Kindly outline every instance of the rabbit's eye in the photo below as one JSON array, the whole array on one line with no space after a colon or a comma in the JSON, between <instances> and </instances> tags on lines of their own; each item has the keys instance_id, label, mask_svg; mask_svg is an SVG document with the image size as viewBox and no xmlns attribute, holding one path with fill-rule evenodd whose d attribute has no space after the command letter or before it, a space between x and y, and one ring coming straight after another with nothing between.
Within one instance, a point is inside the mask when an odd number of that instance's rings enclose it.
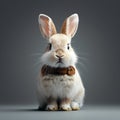
<instances>
[{"instance_id":1,"label":"rabbit's eye","mask_svg":"<svg viewBox=\"0 0 120 120\"><path fill-rule=\"evenodd\" d=\"M50 42L48 46L49 50L51 50L52 46L52 44Z\"/></svg>"},{"instance_id":2,"label":"rabbit's eye","mask_svg":"<svg viewBox=\"0 0 120 120\"><path fill-rule=\"evenodd\" d=\"M50 42L47 47L47 50L45 51L47 51L51 50L52 46L52 44Z\"/></svg>"},{"instance_id":3,"label":"rabbit's eye","mask_svg":"<svg viewBox=\"0 0 120 120\"><path fill-rule=\"evenodd\" d=\"M67 46L68 51L70 48L69 43Z\"/></svg>"}]
</instances>

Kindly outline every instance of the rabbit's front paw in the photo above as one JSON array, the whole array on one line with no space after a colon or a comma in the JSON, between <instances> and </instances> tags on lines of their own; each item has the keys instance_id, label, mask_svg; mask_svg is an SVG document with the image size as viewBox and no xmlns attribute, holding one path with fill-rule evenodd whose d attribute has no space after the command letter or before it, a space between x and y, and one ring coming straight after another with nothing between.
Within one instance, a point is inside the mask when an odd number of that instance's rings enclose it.
<instances>
[{"instance_id":1,"label":"rabbit's front paw","mask_svg":"<svg viewBox=\"0 0 120 120\"><path fill-rule=\"evenodd\" d=\"M70 104L64 104L60 106L60 110L65 111L71 111L72 110Z\"/></svg>"},{"instance_id":2,"label":"rabbit's front paw","mask_svg":"<svg viewBox=\"0 0 120 120\"><path fill-rule=\"evenodd\" d=\"M56 105L54 105L50 104L52 105L47 105L46 108L46 110L51 111L57 111L58 110L58 106Z\"/></svg>"},{"instance_id":3,"label":"rabbit's front paw","mask_svg":"<svg viewBox=\"0 0 120 120\"><path fill-rule=\"evenodd\" d=\"M60 110L67 111L71 111L72 110L70 104L71 100L68 98L63 98L61 101L60 106Z\"/></svg>"},{"instance_id":4,"label":"rabbit's front paw","mask_svg":"<svg viewBox=\"0 0 120 120\"><path fill-rule=\"evenodd\" d=\"M72 102L71 105L72 110L80 110L80 107L78 103L76 102Z\"/></svg>"},{"instance_id":5,"label":"rabbit's front paw","mask_svg":"<svg viewBox=\"0 0 120 120\"><path fill-rule=\"evenodd\" d=\"M47 103L46 110L51 111L57 111L58 109L58 105L56 99L51 96L47 99Z\"/></svg>"}]
</instances>

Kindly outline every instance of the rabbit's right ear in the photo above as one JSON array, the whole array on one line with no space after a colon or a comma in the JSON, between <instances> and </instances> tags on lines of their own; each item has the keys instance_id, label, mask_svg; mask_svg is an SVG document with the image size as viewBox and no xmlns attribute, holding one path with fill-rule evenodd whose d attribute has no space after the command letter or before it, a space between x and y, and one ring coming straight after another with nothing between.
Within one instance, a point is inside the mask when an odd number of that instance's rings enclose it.
<instances>
[{"instance_id":1,"label":"rabbit's right ear","mask_svg":"<svg viewBox=\"0 0 120 120\"><path fill-rule=\"evenodd\" d=\"M57 33L55 26L51 18L44 14L40 14L38 19L40 30L44 38L48 39L53 35Z\"/></svg>"},{"instance_id":2,"label":"rabbit's right ear","mask_svg":"<svg viewBox=\"0 0 120 120\"><path fill-rule=\"evenodd\" d=\"M78 14L73 14L67 18L64 22L61 29L61 33L66 34L66 35L71 37L72 38L75 34L78 28L79 21L79 17Z\"/></svg>"}]
</instances>

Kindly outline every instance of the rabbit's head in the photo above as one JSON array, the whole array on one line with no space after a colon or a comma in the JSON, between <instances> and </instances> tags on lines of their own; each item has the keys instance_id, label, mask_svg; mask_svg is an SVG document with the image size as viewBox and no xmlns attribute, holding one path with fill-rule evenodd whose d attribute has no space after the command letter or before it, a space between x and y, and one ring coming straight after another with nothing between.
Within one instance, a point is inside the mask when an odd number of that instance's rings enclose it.
<instances>
[{"instance_id":1,"label":"rabbit's head","mask_svg":"<svg viewBox=\"0 0 120 120\"><path fill-rule=\"evenodd\" d=\"M41 56L42 63L53 67L63 67L74 66L77 61L77 56L74 51L71 45L71 40L72 38L75 34L77 30L79 21L79 18L77 14L74 14L68 17L64 22L61 29L60 33L57 33L55 26L51 18L46 15L42 14L40 14L38 19L39 23L40 30L44 38L48 40L48 45L45 53Z\"/></svg>"}]
</instances>

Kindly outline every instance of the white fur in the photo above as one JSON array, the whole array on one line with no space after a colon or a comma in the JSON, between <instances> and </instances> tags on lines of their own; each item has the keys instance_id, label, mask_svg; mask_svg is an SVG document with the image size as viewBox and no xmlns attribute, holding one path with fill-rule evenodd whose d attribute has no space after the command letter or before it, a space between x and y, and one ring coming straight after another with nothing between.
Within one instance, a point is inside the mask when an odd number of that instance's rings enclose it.
<instances>
[{"instance_id":1,"label":"white fur","mask_svg":"<svg viewBox=\"0 0 120 120\"><path fill-rule=\"evenodd\" d=\"M60 109L68 111L72 110L70 104L62 104L64 105L60 106Z\"/></svg>"},{"instance_id":2,"label":"white fur","mask_svg":"<svg viewBox=\"0 0 120 120\"><path fill-rule=\"evenodd\" d=\"M80 109L80 105L76 102L72 102L71 104L71 108L74 110L76 110Z\"/></svg>"},{"instance_id":3,"label":"white fur","mask_svg":"<svg viewBox=\"0 0 120 120\"><path fill-rule=\"evenodd\" d=\"M75 101L80 104L82 104L83 103L84 93L85 92L84 89L81 79L78 73L77 69L76 68L76 73L75 75L71 77L72 76L63 75L65 76L58 76L48 75L43 77L43 78L41 77L39 81L38 93L40 105L47 102L46 99L47 98L51 96L53 96L55 98L67 98L65 97L72 99L70 100ZM80 96L77 96L76 98L76 94L78 93L79 90L81 92Z\"/></svg>"},{"instance_id":4,"label":"white fur","mask_svg":"<svg viewBox=\"0 0 120 120\"><path fill-rule=\"evenodd\" d=\"M71 37L63 34L55 34L51 36L50 35L49 41L52 45L52 49L51 50L44 53L41 58L41 66L43 66L45 64L55 67L63 67L74 66L75 70L75 74L73 76L63 75L58 76L52 75L48 75L44 76L40 75L40 77L38 81L38 89L37 91L38 95L39 103L41 106L46 103L47 103L47 98L52 96L52 97L57 99L58 98L62 99L63 98L68 98L72 101L71 106L74 108L78 107L78 105L82 106L85 93L85 91L81 78L75 65L77 61L77 56L74 51L71 45ZM61 54L65 57L62 58L62 63L57 64L56 51L59 50L60 49L64 52ZM78 28L78 15L76 14L74 14L68 18L69 21L72 16L74 18L74 22L76 23L74 27ZM69 109L70 105L66 105L65 103L65 109ZM53 106L49 106L47 106L47 110L48 108L52 109ZM68 51L67 47L69 43L70 48ZM73 31L72 35L75 34L76 30L75 28L75 31ZM68 23L67 23L67 29L69 29Z\"/></svg>"},{"instance_id":5,"label":"white fur","mask_svg":"<svg viewBox=\"0 0 120 120\"><path fill-rule=\"evenodd\" d=\"M67 50L67 45L68 43L71 44L71 39L65 35L63 34L56 34L52 36L49 41L51 42L49 43L53 43L52 46L52 50L43 54L41 58L42 63L45 64L55 67L59 67L57 66L63 67L67 67L71 65L75 66L74 65L76 64L77 60L77 56L74 51L72 47L71 46L70 44L70 50ZM57 59L56 58L53 62L53 58L51 61L51 56L53 56L54 58L55 52L58 48L64 49L62 50L66 53L64 54L65 56L63 59L63 63L65 64L56 64L57 60L56 62ZM63 42L66 41L64 46Z\"/></svg>"},{"instance_id":6,"label":"white fur","mask_svg":"<svg viewBox=\"0 0 120 120\"><path fill-rule=\"evenodd\" d=\"M46 110L55 110L56 108L56 106L52 105L47 105Z\"/></svg>"}]
</instances>

